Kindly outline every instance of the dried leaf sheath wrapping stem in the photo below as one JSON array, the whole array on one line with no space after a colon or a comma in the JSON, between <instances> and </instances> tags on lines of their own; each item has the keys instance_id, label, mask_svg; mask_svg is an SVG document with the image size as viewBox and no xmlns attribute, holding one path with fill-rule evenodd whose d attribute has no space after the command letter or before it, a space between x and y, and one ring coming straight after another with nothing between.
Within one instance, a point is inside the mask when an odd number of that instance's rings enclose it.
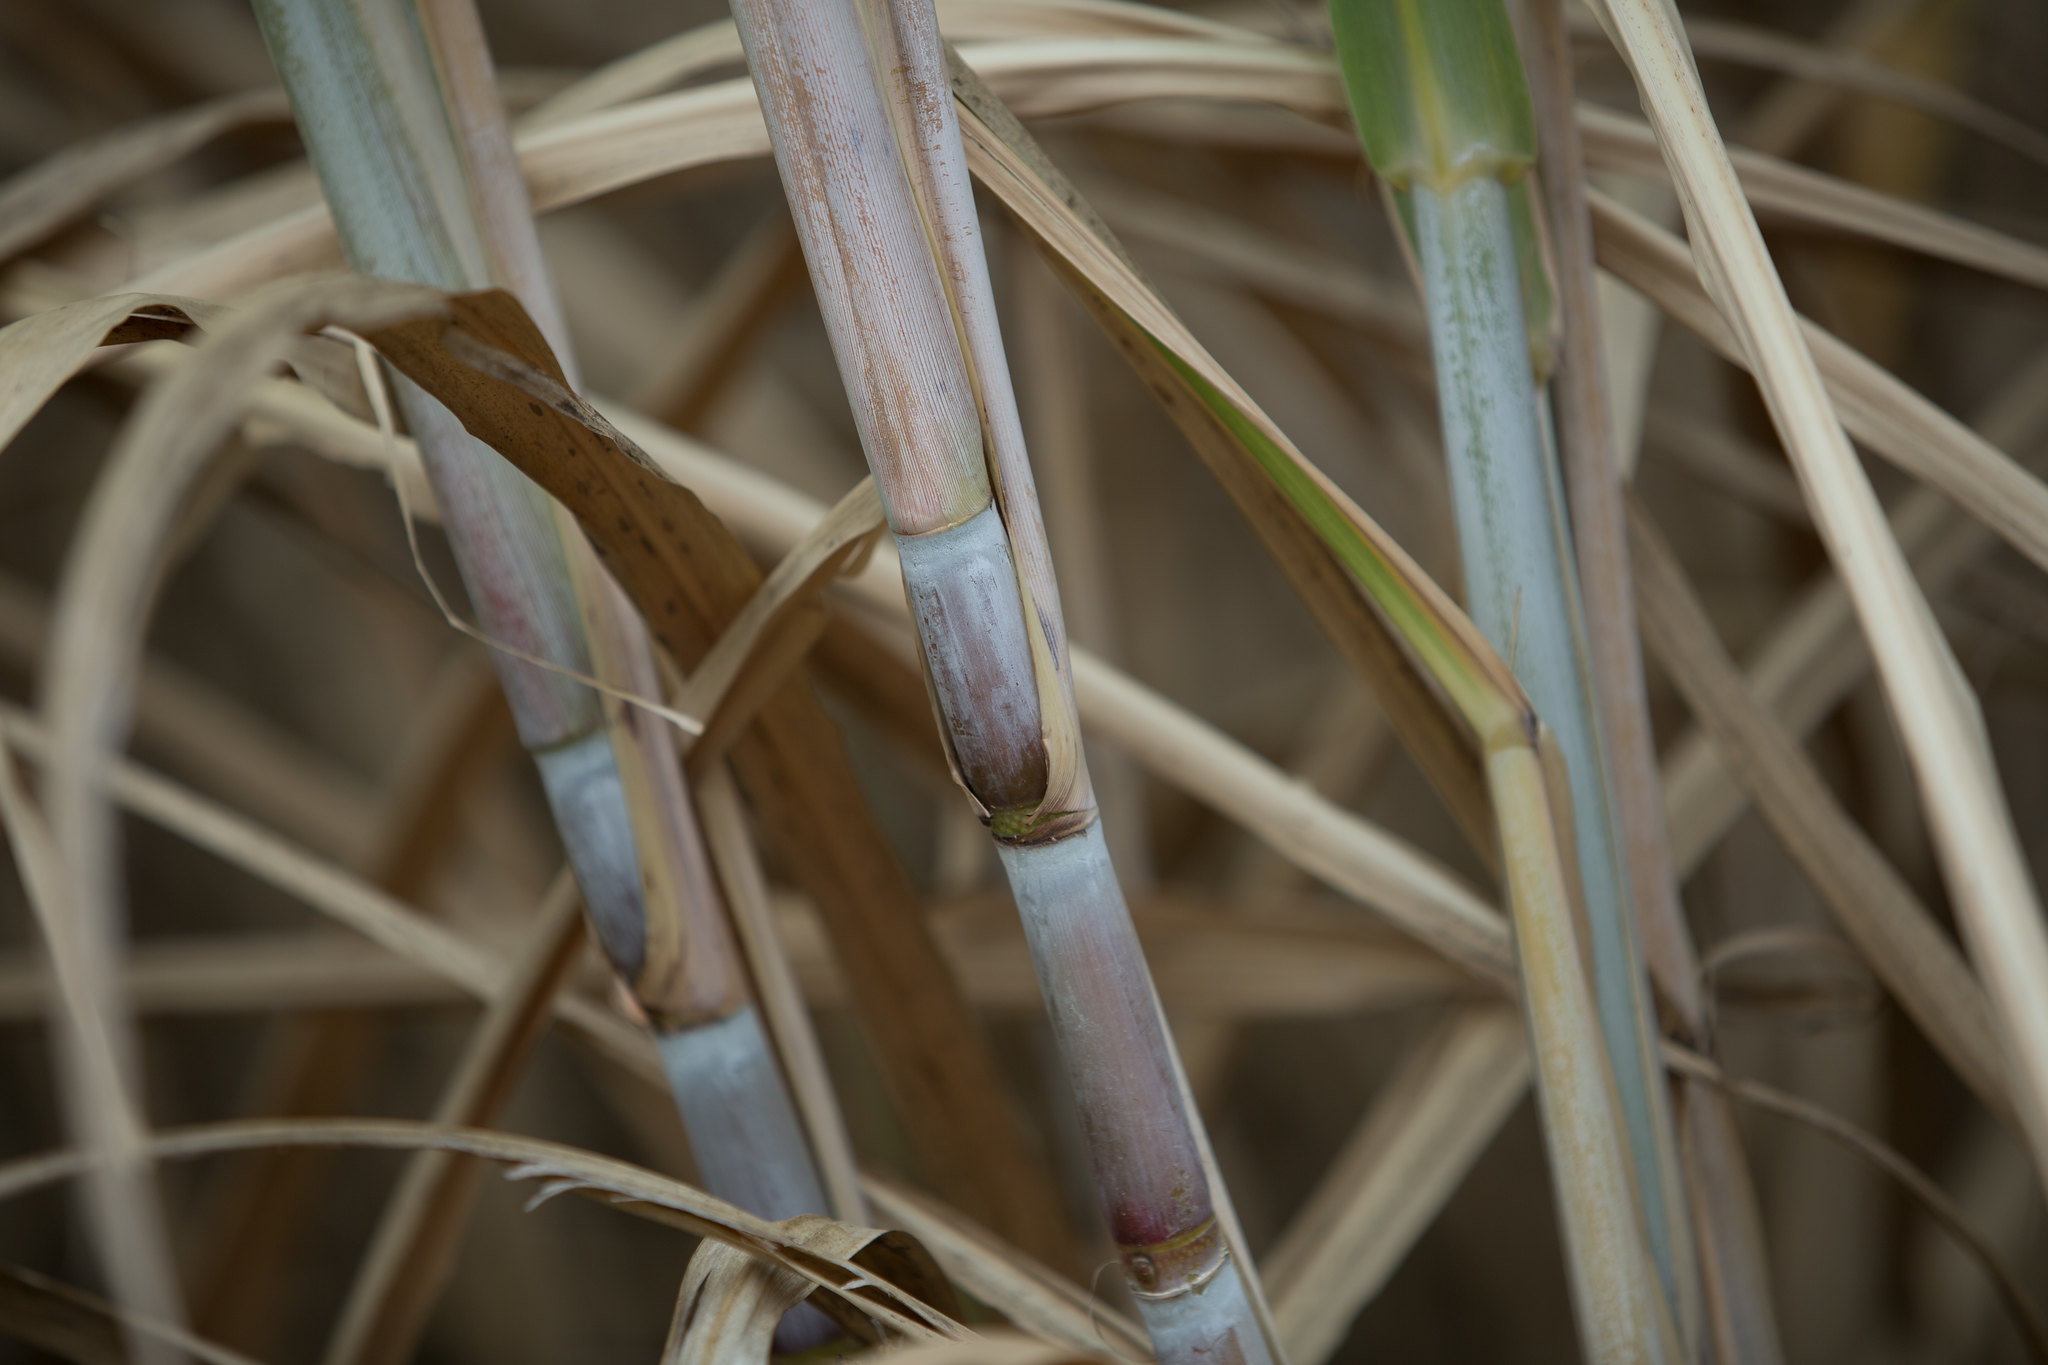
<instances>
[{"instance_id":1,"label":"dried leaf sheath wrapping stem","mask_svg":"<svg viewBox=\"0 0 2048 1365\"><path fill-rule=\"evenodd\" d=\"M1089 797L1066 665L1067 646L995 318L946 67L930 5L739 0L733 5L824 318L898 547L929 682L956 774L998 837L1076 1096L1106 1212L1161 1360L1268 1359L1271 1353L1226 1246L1190 1111L1178 1086L1170 1044Z\"/></svg>"},{"instance_id":2,"label":"dried leaf sheath wrapping stem","mask_svg":"<svg viewBox=\"0 0 2048 1365\"><path fill-rule=\"evenodd\" d=\"M523 742L534 755L601 942L658 1025L672 1078L716 1080L704 1097L678 1096L694 1137L704 1145L737 1144L705 1161L707 1171L732 1179L726 1191L773 1218L825 1209L821 1186L772 1053L758 1025L671 738L645 714L607 701L584 683L494 650ZM533 299L544 324L558 318L540 259L500 109L496 108L474 15L462 0L429 6L265 3L258 13L297 109L350 262L360 270L461 289L508 281ZM652 695L659 685L646 632L574 528L539 489L466 432L445 408L404 382L399 390L482 627L490 637L569 673L601 675L623 690ZM776 1097L748 1117L747 1142L722 1121L737 1098Z\"/></svg>"},{"instance_id":3,"label":"dried leaf sheath wrapping stem","mask_svg":"<svg viewBox=\"0 0 2048 1365\"><path fill-rule=\"evenodd\" d=\"M1684 1357L1657 1278L1650 1272L1629 1186L1630 1164L1616 1112L1613 1082L1601 1062L1600 1031L1586 990L1553 819L1537 746L1498 735L1488 741L1487 777L1500 823L1503 876L1507 883L1531 1049L1538 1079L1537 1097L1549 1150L1583 1351L1597 1365L1624 1362L1679 1363Z\"/></svg>"}]
</instances>

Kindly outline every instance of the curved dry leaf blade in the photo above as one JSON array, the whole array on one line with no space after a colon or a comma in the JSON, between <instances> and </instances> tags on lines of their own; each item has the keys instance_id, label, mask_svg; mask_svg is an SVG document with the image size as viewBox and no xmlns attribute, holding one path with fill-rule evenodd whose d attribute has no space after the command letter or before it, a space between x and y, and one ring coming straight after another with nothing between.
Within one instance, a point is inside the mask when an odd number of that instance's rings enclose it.
<instances>
[{"instance_id":1,"label":"curved dry leaf blade","mask_svg":"<svg viewBox=\"0 0 2048 1365\"><path fill-rule=\"evenodd\" d=\"M1698 58L1729 61L1896 102L1948 120L2043 166L2048 166L2048 134L1988 106L1959 89L1892 67L1861 52L1803 40L1760 27L1719 19L1692 18L1684 23L1687 38ZM1607 38L1591 15L1574 15L1574 27L1604 46Z\"/></svg>"},{"instance_id":2,"label":"curved dry leaf blade","mask_svg":"<svg viewBox=\"0 0 2048 1365\"><path fill-rule=\"evenodd\" d=\"M1746 666L1750 685L1791 733L1802 737L1844 698L1870 668L1869 646L1857 631L1853 607L1838 576L1827 572L1801 591L1758 644ZM1704 734L1696 731L1674 743L1666 767L1666 803L1671 814L1675 858L1683 874L1691 871L1740 815L1746 800ZM1917 581L1936 599L1945 597L1961 576L2000 543L1994 533L1933 490L1923 487L1905 496L1890 516L1892 532L1907 555ZM2037 356L2008 379L1975 420L1976 428L2001 447L2038 453L2039 433L2048 419L2048 356Z\"/></svg>"},{"instance_id":3,"label":"curved dry leaf blade","mask_svg":"<svg viewBox=\"0 0 2048 1365\"><path fill-rule=\"evenodd\" d=\"M185 157L226 132L255 123L290 121L290 105L280 90L245 91L119 128L95 139L72 146L27 169L0 186L0 261L10 258L89 210L94 204L127 185Z\"/></svg>"},{"instance_id":4,"label":"curved dry leaf blade","mask_svg":"<svg viewBox=\"0 0 2048 1365\"><path fill-rule=\"evenodd\" d=\"M1732 1078L1707 1059L1674 1046L1666 1046L1666 1065L1674 1072L1699 1079L1743 1103L1785 1117L1832 1138L1892 1177L1982 1267L2006 1306L2033 1360L2048 1363L2048 1319L2034 1302L2024 1284L1990 1240L1979 1234L1962 1211L1937 1183L1901 1153L1862 1128L1814 1104L1759 1083Z\"/></svg>"},{"instance_id":5,"label":"curved dry leaf blade","mask_svg":"<svg viewBox=\"0 0 2048 1365\"><path fill-rule=\"evenodd\" d=\"M1906 472L1948 494L2038 564L2048 564L2048 486L1998 448L1817 324L1803 318L1798 323L1847 432ZM1591 194L1601 264L1738 365L1751 366L1740 345L1699 282L1692 259L1679 238L1601 194Z\"/></svg>"},{"instance_id":6,"label":"curved dry leaf blade","mask_svg":"<svg viewBox=\"0 0 2048 1365\"><path fill-rule=\"evenodd\" d=\"M496 998L508 970L494 955L400 902L359 877L309 853L242 816L125 760L111 769L109 792L127 809L277 888L477 999ZM644 1033L614 1012L573 996L560 999L556 1007L566 1022L627 1069L665 1087L660 1068ZM49 746L43 727L16 708L0 704L0 730L9 746L31 760L45 760Z\"/></svg>"},{"instance_id":7,"label":"curved dry leaf blade","mask_svg":"<svg viewBox=\"0 0 2048 1365\"><path fill-rule=\"evenodd\" d=\"M1242 29L1151 5L1097 0L940 0L937 7L942 29L956 42L1025 37L1167 36L1258 43L1262 36ZM536 128L653 96L715 70L745 60L736 28L730 20L719 20L660 41L606 65L542 102L521 119L521 128Z\"/></svg>"},{"instance_id":8,"label":"curved dry leaf blade","mask_svg":"<svg viewBox=\"0 0 2048 1365\"><path fill-rule=\"evenodd\" d=\"M438 1150L482 1158L508 1167L507 1179L540 1182L534 1204L564 1193L574 1193L742 1250L847 1299L860 1312L913 1339L967 1339L972 1335L959 1323L830 1246L820 1250L816 1225L843 1226L808 1215L782 1223L763 1220L685 1183L618 1160L559 1143L505 1133L399 1120L256 1120L160 1131L150 1136L146 1155L154 1161L177 1160L264 1147L355 1147L403 1151ZM88 1154L65 1150L0 1164L0 1202L82 1175L96 1164ZM864 1247L874 1230L854 1229Z\"/></svg>"},{"instance_id":9,"label":"curved dry leaf blade","mask_svg":"<svg viewBox=\"0 0 2048 1365\"><path fill-rule=\"evenodd\" d=\"M885 525L878 491L871 477L862 480L774 569L690 675L674 701L679 711L701 719L705 729L690 750L693 764L723 751L733 734L750 720L754 709L781 685L822 631L825 619L815 603L824 589L864 557Z\"/></svg>"},{"instance_id":10,"label":"curved dry leaf blade","mask_svg":"<svg viewBox=\"0 0 2048 1365\"><path fill-rule=\"evenodd\" d=\"M1639 505L1630 502L1630 545L1641 592L1644 633L1660 655L1667 675L1700 718L1760 809L1883 981L1980 1100L2003 1118L2011 1118L2002 1059L1988 1003L1961 955L1896 871L1834 800L1818 770L1754 697L1722 646L1674 556Z\"/></svg>"},{"instance_id":11,"label":"curved dry leaf blade","mask_svg":"<svg viewBox=\"0 0 2048 1365\"><path fill-rule=\"evenodd\" d=\"M2036 288L2048 288L2048 250L1938 210L1758 152L1732 147L1729 154L1749 202L1759 214L1797 225L1822 228L1881 242ZM1581 106L1578 121L1585 136L1588 160L1599 168L1668 178L1653 131L1645 121L1596 106Z\"/></svg>"},{"instance_id":12,"label":"curved dry leaf blade","mask_svg":"<svg viewBox=\"0 0 2048 1365\"><path fill-rule=\"evenodd\" d=\"M1689 51L1667 5L1654 0L1602 0L1596 7L1626 58L1678 186L1703 282L1735 333L1802 482L1825 544L1850 590L1909 756L1948 886L2001 1027L2012 1093L2039 1167L2048 1171L2048 929L2003 796L1976 701L1939 631L1849 445L1712 120Z\"/></svg>"},{"instance_id":13,"label":"curved dry leaf blade","mask_svg":"<svg viewBox=\"0 0 2048 1365\"><path fill-rule=\"evenodd\" d=\"M217 311L198 301L175 296L140 293L124 293L74 302L21 319L0 330L0 448L4 448L102 345L180 335L200 316Z\"/></svg>"},{"instance_id":14,"label":"curved dry leaf blade","mask_svg":"<svg viewBox=\"0 0 2048 1365\"><path fill-rule=\"evenodd\" d=\"M205 485L217 446L238 421L249 389L275 366L286 343L305 330L343 317L379 321L441 307L435 291L347 278L281 285L221 327L199 362L147 392L122 429L72 544L57 598L52 642L44 668L50 743L44 765L46 802L69 909L62 922L73 960L104 975L120 957L122 917L117 904L118 831L105 785L131 718L145 620L188 498ZM160 1242L144 1229L108 1243L117 1285L158 1316L175 1316L176 1294L164 1273L148 1270L149 1247ZM61 332L81 346L112 308L129 308L131 299L59 311ZM137 1181L136 1169L117 1161L103 1178L122 1185ZM140 1184L122 1197L141 1211L154 1206ZM122 1036L117 1023L98 1030L109 1042ZM45 370L46 383L61 377Z\"/></svg>"},{"instance_id":15,"label":"curved dry leaf blade","mask_svg":"<svg viewBox=\"0 0 2048 1365\"><path fill-rule=\"evenodd\" d=\"M950 1278L970 1294L1037 1338L1058 1342L1083 1351L1102 1351L1121 1360L1144 1359L1151 1351L1143 1328L1111 1307L1096 1302L1093 1295L1021 1251L1006 1244L962 1214L901 1183L870 1172L862 1182L870 1203L889 1221L910 1231Z\"/></svg>"},{"instance_id":16,"label":"curved dry leaf blade","mask_svg":"<svg viewBox=\"0 0 2048 1365\"><path fill-rule=\"evenodd\" d=\"M785 1314L809 1294L813 1286L800 1275L761 1260L739 1248L706 1239L693 1255L681 1284L662 1365L762 1365L768 1360L776 1328Z\"/></svg>"},{"instance_id":17,"label":"curved dry leaf blade","mask_svg":"<svg viewBox=\"0 0 2048 1365\"><path fill-rule=\"evenodd\" d=\"M0 746L0 819L43 938L56 988L50 1034L67 1124L75 1140L102 1158L86 1208L102 1265L125 1312L176 1324L182 1313L172 1254L152 1169L137 1158L145 1137L138 1067L140 1049L126 1001L118 989L118 952L79 925L63 871L61 854L5 746ZM146 1359L168 1359L158 1346L146 1341L135 1343Z\"/></svg>"},{"instance_id":18,"label":"curved dry leaf blade","mask_svg":"<svg viewBox=\"0 0 2048 1365\"><path fill-rule=\"evenodd\" d=\"M735 24L728 18L691 29L606 64L537 105L517 121L521 132L545 127L658 94L715 69L744 62L744 54Z\"/></svg>"}]
</instances>

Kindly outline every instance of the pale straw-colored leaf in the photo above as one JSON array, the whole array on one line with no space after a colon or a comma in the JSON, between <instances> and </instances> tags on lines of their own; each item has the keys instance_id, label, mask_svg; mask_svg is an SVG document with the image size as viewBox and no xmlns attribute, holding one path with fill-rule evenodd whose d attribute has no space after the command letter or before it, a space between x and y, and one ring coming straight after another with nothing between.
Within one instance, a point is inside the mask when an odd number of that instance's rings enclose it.
<instances>
[{"instance_id":1,"label":"pale straw-colored leaf","mask_svg":"<svg viewBox=\"0 0 2048 1365\"><path fill-rule=\"evenodd\" d=\"M343 312L359 321L377 321L437 306L435 291L347 279L288 286L224 325L208 349L207 360L150 392L132 414L86 509L56 600L52 643L44 672L50 742L42 762L47 806L69 908L65 918L74 953L103 975L119 957L118 830L108 788L116 754L127 737L147 615L187 497L202 484L221 438L238 422L247 390L277 363L282 342ZM153 1239L144 1235L119 1241L144 1257ZM144 1301L155 1311L175 1300L161 1287ZM136 1287L133 1269L115 1261L118 1280ZM131 1168L118 1162L107 1169L119 1180L132 1180Z\"/></svg>"},{"instance_id":2,"label":"pale straw-colored leaf","mask_svg":"<svg viewBox=\"0 0 2048 1365\"><path fill-rule=\"evenodd\" d=\"M244 817L123 759L110 767L108 793L126 808L345 925L477 999L492 999L501 988L506 968L496 956L372 886L358 876L309 853ZM613 1011L569 995L556 1005L566 1022L627 1069L659 1081L660 1071L643 1032ZM41 766L51 748L44 727L15 707L0 705L0 731L14 751Z\"/></svg>"},{"instance_id":3,"label":"pale straw-colored leaf","mask_svg":"<svg viewBox=\"0 0 2048 1365\"><path fill-rule=\"evenodd\" d=\"M2036 289L2048 288L2048 250L1933 208L1921 205L1765 154L1736 148L1729 151L1745 195L1758 214L1778 221L1870 239L1960 265ZM1666 173L1652 129L1640 119L1589 105L1578 111L1589 161L1600 169L1662 178Z\"/></svg>"},{"instance_id":4,"label":"pale straw-colored leaf","mask_svg":"<svg viewBox=\"0 0 2048 1365\"><path fill-rule=\"evenodd\" d=\"M1840 703L1871 666L1867 644L1856 628L1853 606L1838 576L1826 571L1798 594L1752 651L1747 670L1750 687L1792 734L1804 736ZM1673 836L1674 857L1683 876L1693 870L1739 816L1745 800L1706 735L1693 732L1672 744L1666 768L1666 799ZM1926 592L1944 597L1967 570L2002 543L1989 528L1928 487L1908 492L1890 518L1892 530ZM1977 423L1984 437L1997 445L2029 453L2029 464L2038 464L2043 426L2048 423L2048 357L2035 357L2004 383Z\"/></svg>"},{"instance_id":5,"label":"pale straw-colored leaf","mask_svg":"<svg viewBox=\"0 0 2048 1365\"><path fill-rule=\"evenodd\" d=\"M106 787L113 756L128 732L146 617L187 496L202 485L221 439L238 419L246 389L276 365L282 341L326 320L337 307L376 320L423 307L423 291L356 280L285 286L249 313L226 324L209 349L209 364L180 373L181 380L152 391L132 415L85 512L56 599L52 640L44 672L50 740L43 764L45 800L68 907L64 920L74 957L102 976L119 960L122 912L117 902L118 835ZM113 1263L124 1296L143 1293L152 1238L145 1234L117 1241L142 1259L138 1266ZM141 1303L160 1316L175 1317L175 1297L160 1278ZM117 1183L133 1182L133 1168L119 1161L108 1169ZM90 330L74 323L69 334L80 344Z\"/></svg>"},{"instance_id":6,"label":"pale straw-colored leaf","mask_svg":"<svg viewBox=\"0 0 2048 1365\"><path fill-rule=\"evenodd\" d=\"M1697 58L1726 61L1791 77L1805 83L1824 83L1839 91L1876 96L1947 120L2040 165L2048 166L2048 134L1984 104L1961 89L1876 60L1863 51L1830 43L1812 42L1765 27L1722 19L1695 17L1686 21L1685 32ZM1606 38L1589 12L1575 25L1591 39L1605 45Z\"/></svg>"},{"instance_id":7,"label":"pale straw-colored leaf","mask_svg":"<svg viewBox=\"0 0 2048 1365\"><path fill-rule=\"evenodd\" d=\"M1597 7L1628 62L1678 188L1703 280L1736 335L1813 508L1817 525L1857 608L1915 773L1942 866L1976 965L1986 981L2006 1051L2011 1092L2040 1167L2048 1171L2048 931L1996 777L1977 703L1934 623L1849 444L1707 108L1696 70L1668 3L1657 0L1605 0Z\"/></svg>"},{"instance_id":8,"label":"pale straw-colored leaf","mask_svg":"<svg viewBox=\"0 0 2048 1365\"><path fill-rule=\"evenodd\" d=\"M5 745L0 745L0 820L42 938L53 982L49 1034L66 1124L75 1141L98 1158L86 1191L86 1211L98 1258L123 1312L178 1327L184 1311L153 1170L140 1155L148 1133L140 1092L139 1046L127 1002L118 990L122 942L81 921L64 869L61 851ZM161 1341L123 1325L131 1349L145 1362L177 1362L181 1357Z\"/></svg>"},{"instance_id":9,"label":"pale straw-colored leaf","mask_svg":"<svg viewBox=\"0 0 2048 1365\"><path fill-rule=\"evenodd\" d=\"M953 1282L1033 1336L1085 1351L1098 1351L1124 1361L1146 1358L1150 1348L1142 1327L1115 1309L1098 1301L1093 1294L981 1228L959 1212L898 1181L871 1172L863 1178L863 1191L880 1216L915 1235Z\"/></svg>"},{"instance_id":10,"label":"pale straw-colored leaf","mask_svg":"<svg viewBox=\"0 0 2048 1365\"><path fill-rule=\"evenodd\" d=\"M0 183L0 261L10 258L91 209L95 203L132 182L180 160L228 132L257 123L288 121L290 110L282 92L272 89L237 93L115 129L103 136L74 145Z\"/></svg>"},{"instance_id":11,"label":"pale straw-colored leaf","mask_svg":"<svg viewBox=\"0 0 2048 1365\"><path fill-rule=\"evenodd\" d=\"M884 526L880 500L871 477L858 483L798 545L777 564L676 694L673 707L701 723L699 735L685 741L694 766L721 752L752 717L753 709L781 686L823 627L823 616L814 604L819 594L870 550Z\"/></svg>"},{"instance_id":12,"label":"pale straw-colored leaf","mask_svg":"<svg viewBox=\"0 0 2048 1365\"><path fill-rule=\"evenodd\" d=\"M134 946L124 960L120 990L136 1016L220 1015L337 1008L383 1008L466 1003L471 997L449 981L357 936L324 930L298 930L170 938ZM0 956L0 1018L27 1023L43 1016L52 1002L55 985L38 955L18 951Z\"/></svg>"},{"instance_id":13,"label":"pale straw-colored leaf","mask_svg":"<svg viewBox=\"0 0 2048 1365\"><path fill-rule=\"evenodd\" d=\"M314 1120L245 1120L150 1134L143 1153L153 1161L177 1160L269 1147L308 1146L461 1153L504 1165L509 1180L538 1182L530 1207L569 1193L744 1251L844 1298L851 1309L910 1339L970 1339L972 1334L956 1321L841 1251L842 1246L863 1247L877 1237L876 1229L853 1229L808 1214L782 1223L762 1219L679 1180L565 1144L513 1134L401 1120ZM0 1202L82 1175L97 1165L91 1154L61 1150L0 1164ZM823 1237L819 1233L844 1229L851 1237Z\"/></svg>"},{"instance_id":14,"label":"pale straw-colored leaf","mask_svg":"<svg viewBox=\"0 0 2048 1365\"><path fill-rule=\"evenodd\" d=\"M777 1323L809 1293L811 1284L793 1272L760 1259L734 1246L708 1240L701 1242L684 1275L661 1360L662 1365L767 1365Z\"/></svg>"},{"instance_id":15,"label":"pale straw-colored leaf","mask_svg":"<svg viewBox=\"0 0 2048 1365\"><path fill-rule=\"evenodd\" d=\"M107 340L148 337L154 317L165 334L177 334L206 306L183 298L142 294L119 294L72 303L24 317L0 331L0 447L4 447Z\"/></svg>"},{"instance_id":16,"label":"pale straw-colored leaf","mask_svg":"<svg viewBox=\"0 0 2048 1365\"><path fill-rule=\"evenodd\" d=\"M1190 37L1259 42L1259 37L1243 29L1148 4L1125 3L1118 0L943 0L937 5L941 26L951 40L962 42L1000 38L1135 35ZM681 33L610 63L549 98L524 116L522 127L536 127L652 96L718 69L738 64L745 59L735 26L727 19Z\"/></svg>"},{"instance_id":17,"label":"pale straw-colored leaf","mask_svg":"<svg viewBox=\"0 0 2048 1365\"><path fill-rule=\"evenodd\" d=\"M1631 505L1630 544L1640 589L1644 633L1660 656L1666 674L1698 715L1758 807L1886 986L1979 1099L2001 1118L2010 1115L2003 1065L1988 1003L1966 963L1917 896L1837 803L1812 763L1751 693L1713 631L1676 560L1640 507Z\"/></svg>"}]
</instances>

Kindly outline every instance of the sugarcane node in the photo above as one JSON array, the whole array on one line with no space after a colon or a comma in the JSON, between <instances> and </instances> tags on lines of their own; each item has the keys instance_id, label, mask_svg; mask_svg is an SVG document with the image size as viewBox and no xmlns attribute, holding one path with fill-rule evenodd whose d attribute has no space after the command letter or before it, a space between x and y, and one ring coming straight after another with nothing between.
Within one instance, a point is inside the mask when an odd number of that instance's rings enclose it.
<instances>
[{"instance_id":1,"label":"sugarcane node","mask_svg":"<svg viewBox=\"0 0 2048 1365\"><path fill-rule=\"evenodd\" d=\"M1229 1256L1218 1222L1212 1217L1192 1229L1160 1243L1119 1248L1133 1296L1154 1301L1171 1299L1199 1291L1219 1273Z\"/></svg>"},{"instance_id":2,"label":"sugarcane node","mask_svg":"<svg viewBox=\"0 0 2048 1365\"><path fill-rule=\"evenodd\" d=\"M1092 805L1085 808L1040 813L1035 807L991 811L985 821L992 836L1001 842L1015 846L1027 846L1051 844L1084 832L1096 822L1099 810Z\"/></svg>"}]
</instances>

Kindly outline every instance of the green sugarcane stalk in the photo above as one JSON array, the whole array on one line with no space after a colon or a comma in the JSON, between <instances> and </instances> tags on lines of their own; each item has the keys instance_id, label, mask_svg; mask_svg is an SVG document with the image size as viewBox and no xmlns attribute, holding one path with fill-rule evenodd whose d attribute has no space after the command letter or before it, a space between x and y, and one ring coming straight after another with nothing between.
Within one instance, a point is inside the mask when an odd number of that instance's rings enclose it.
<instances>
[{"instance_id":1,"label":"green sugarcane stalk","mask_svg":"<svg viewBox=\"0 0 2048 1365\"><path fill-rule=\"evenodd\" d=\"M1556 737L1567 768L1601 1030L1616 1077L1648 1243L1679 1321L1690 1326L1695 1302L1690 1232L1641 958L1634 943L1632 905L1602 752L1561 482L1532 368L1509 187L1525 181L1535 142L1527 88L1507 16L1497 0L1332 0L1337 46L1362 140L1377 174L1412 200L1414 238L1430 320L1442 420L1471 616L1505 657Z\"/></svg>"},{"instance_id":2,"label":"green sugarcane stalk","mask_svg":"<svg viewBox=\"0 0 2048 1365\"><path fill-rule=\"evenodd\" d=\"M734 0L733 6L822 311L896 544L932 694L957 779L998 842L1079 1109L1104 1211L1160 1361L1268 1361L1278 1355L1255 1313L1251 1269L1231 1254L1222 1192L1213 1184L1160 1010L1103 837L1080 743L1058 597L995 315L941 43L930 0Z\"/></svg>"},{"instance_id":3,"label":"green sugarcane stalk","mask_svg":"<svg viewBox=\"0 0 2048 1365\"><path fill-rule=\"evenodd\" d=\"M706 1188L772 1219L828 1211L822 1181L755 1006L666 722L580 682L591 675L625 695L658 696L661 683L647 631L566 513L415 386L395 378L399 402L421 450L459 569L493 652L521 739L536 763L599 941L652 1023ZM457 290L503 286L521 295L573 379L573 365L474 12L467 0L256 0L257 17L290 95L352 269ZM783 1347L814 1345L837 1332L812 1309L784 1323ZM337 1338L329 1360L353 1360L366 1344Z\"/></svg>"}]
</instances>

